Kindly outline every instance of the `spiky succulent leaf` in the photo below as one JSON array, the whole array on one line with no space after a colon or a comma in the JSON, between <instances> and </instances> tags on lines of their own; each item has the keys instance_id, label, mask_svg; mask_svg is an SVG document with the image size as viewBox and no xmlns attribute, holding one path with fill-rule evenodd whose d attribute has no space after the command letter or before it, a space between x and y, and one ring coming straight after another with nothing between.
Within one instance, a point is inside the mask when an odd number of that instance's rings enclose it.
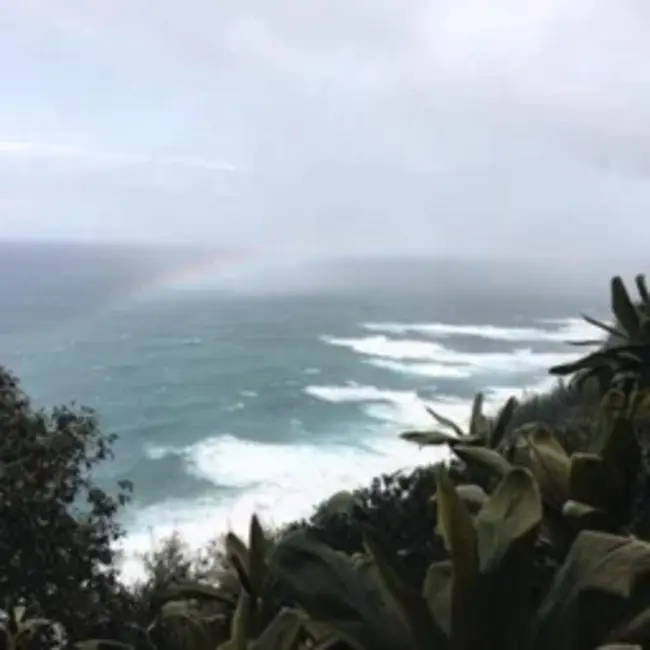
<instances>
[{"instance_id":1,"label":"spiky succulent leaf","mask_svg":"<svg viewBox=\"0 0 650 650\"><path fill-rule=\"evenodd\" d=\"M640 297L643 304L646 309L650 308L650 294L648 290L644 274L637 274L635 277L635 283Z\"/></svg>"},{"instance_id":2,"label":"spiky succulent leaf","mask_svg":"<svg viewBox=\"0 0 650 650\"><path fill-rule=\"evenodd\" d=\"M456 423L452 420L440 414L431 407L427 405L426 410L429 414L433 418L442 426L446 428L451 429L458 437L462 437L468 434Z\"/></svg>"},{"instance_id":3,"label":"spiky succulent leaf","mask_svg":"<svg viewBox=\"0 0 650 650\"><path fill-rule=\"evenodd\" d=\"M611 307L612 311L620 325L630 337L635 337L639 331L640 321L640 316L638 311L631 299L620 276L614 276L611 281Z\"/></svg>"},{"instance_id":4,"label":"spiky succulent leaf","mask_svg":"<svg viewBox=\"0 0 650 650\"><path fill-rule=\"evenodd\" d=\"M403 440L422 446L429 446L452 445L457 444L462 441L466 440L466 437L460 438L454 435L449 434L442 431L437 431L407 431L400 434L400 436Z\"/></svg>"},{"instance_id":5,"label":"spiky succulent leaf","mask_svg":"<svg viewBox=\"0 0 650 650\"><path fill-rule=\"evenodd\" d=\"M504 438L510 423L518 405L518 400L514 397L510 397L497 415L490 433L488 446L494 449L500 445Z\"/></svg>"}]
</instances>

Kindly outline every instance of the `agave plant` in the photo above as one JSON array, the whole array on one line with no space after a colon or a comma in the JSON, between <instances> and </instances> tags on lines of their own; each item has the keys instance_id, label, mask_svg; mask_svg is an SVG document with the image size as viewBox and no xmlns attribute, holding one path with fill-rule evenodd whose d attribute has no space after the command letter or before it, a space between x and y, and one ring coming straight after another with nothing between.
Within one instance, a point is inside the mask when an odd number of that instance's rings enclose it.
<instances>
[{"instance_id":1,"label":"agave plant","mask_svg":"<svg viewBox=\"0 0 650 650\"><path fill-rule=\"evenodd\" d=\"M484 400L484 394L479 392L475 396L472 404L468 430L464 431L456 422L440 414L428 406L427 411L442 429L418 431L407 431L401 434L401 439L423 446L430 446L447 445L453 448L459 445L464 446L480 446L495 449L500 445L504 438L509 423L517 405L517 400L512 396L494 418L489 417L483 412Z\"/></svg>"},{"instance_id":2,"label":"agave plant","mask_svg":"<svg viewBox=\"0 0 650 650\"><path fill-rule=\"evenodd\" d=\"M611 325L585 315L583 319L608 334L609 338L604 346L601 341L584 341L575 343L589 345L600 344L600 349L574 362L559 365L550 369L551 374L562 376L572 375L576 384L584 386L589 380L595 380L602 394L614 384L622 384L631 379L634 385L641 383L645 386L650 378L648 371L650 367L650 298L644 276L637 274L635 281L639 295L637 303L633 302L622 279L618 276L613 277L610 284L611 310L615 323Z\"/></svg>"}]
</instances>

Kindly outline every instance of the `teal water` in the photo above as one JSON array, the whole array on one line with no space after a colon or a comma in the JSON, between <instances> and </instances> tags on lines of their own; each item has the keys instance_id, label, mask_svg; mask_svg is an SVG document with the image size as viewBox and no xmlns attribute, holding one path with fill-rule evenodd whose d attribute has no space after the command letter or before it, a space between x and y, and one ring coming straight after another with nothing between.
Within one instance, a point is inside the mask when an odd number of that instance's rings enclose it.
<instances>
[{"instance_id":1,"label":"teal water","mask_svg":"<svg viewBox=\"0 0 650 650\"><path fill-rule=\"evenodd\" d=\"M125 546L130 553L148 548L152 540L178 527L197 546L230 526L242 528L253 509L271 524L307 514L314 503L333 491L363 484L376 474L434 459L433 452L414 449L396 438L402 428L428 423L424 401L461 420L467 413L467 401L475 391L489 388L495 405L511 392L546 381L546 367L575 355L562 341L584 336L584 327L571 318L586 306L574 298L535 300L508 291L484 293L473 286L449 296L407 282L367 289L240 294L213 289L164 291L149 299L101 308L101 291L108 292L106 276L96 271L80 293L84 273L78 262L55 282L57 265L50 264L46 284L34 273L18 286L7 281L20 275L20 261L13 262L19 270L4 278L0 293L5 312L0 318L0 361L15 371L38 404L51 405L75 400L98 410L104 429L119 434L115 462L102 468L101 479L107 486L122 477L135 481L135 500L124 517L130 534Z\"/></svg>"}]
</instances>

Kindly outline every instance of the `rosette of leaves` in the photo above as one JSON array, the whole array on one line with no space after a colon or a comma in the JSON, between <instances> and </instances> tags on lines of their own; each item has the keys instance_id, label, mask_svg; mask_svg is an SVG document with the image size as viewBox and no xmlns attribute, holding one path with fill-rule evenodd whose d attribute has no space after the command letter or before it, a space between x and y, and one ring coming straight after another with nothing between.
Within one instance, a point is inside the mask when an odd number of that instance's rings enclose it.
<instances>
[{"instance_id":1,"label":"rosette of leaves","mask_svg":"<svg viewBox=\"0 0 650 650\"><path fill-rule=\"evenodd\" d=\"M439 528L449 553L449 559L430 565L422 591L405 581L398 556L384 543L380 531L364 529L369 562L359 562L312 539L306 532L297 532L281 541L271 557L270 567L284 581L310 619L306 626L320 631L320 647L331 647L337 638L341 648L357 650L482 650L489 647L505 650L587 650L624 645L647 647L650 636L650 604L647 594L650 583L650 546L637 540L596 531L581 531L541 600L531 597L530 582L534 568L534 545L543 519L542 500L537 482L526 468L512 468L474 517L443 469L438 476Z\"/></svg>"},{"instance_id":2,"label":"rosette of leaves","mask_svg":"<svg viewBox=\"0 0 650 650\"><path fill-rule=\"evenodd\" d=\"M588 382L597 385L601 395L613 386L647 386L650 379L650 298L644 276L640 274L634 277L640 299L635 303L630 296L621 277L617 276L613 277L610 284L610 302L614 324L608 324L585 315L582 316L584 320L608 334L609 338L604 346L600 340L581 341L573 342L578 345L600 345L599 349L573 362L552 367L549 373L561 376L572 375L577 386L585 386Z\"/></svg>"},{"instance_id":3,"label":"rosette of leaves","mask_svg":"<svg viewBox=\"0 0 650 650\"><path fill-rule=\"evenodd\" d=\"M452 448L459 446L480 446L495 449L502 443L509 423L517 406L517 400L512 396L494 417L489 417L483 412L484 400L484 393L477 393L473 399L467 432L455 422L429 407L425 407L427 411L441 428L430 430L405 431L399 436L405 440L423 446L432 446L447 445Z\"/></svg>"}]
</instances>

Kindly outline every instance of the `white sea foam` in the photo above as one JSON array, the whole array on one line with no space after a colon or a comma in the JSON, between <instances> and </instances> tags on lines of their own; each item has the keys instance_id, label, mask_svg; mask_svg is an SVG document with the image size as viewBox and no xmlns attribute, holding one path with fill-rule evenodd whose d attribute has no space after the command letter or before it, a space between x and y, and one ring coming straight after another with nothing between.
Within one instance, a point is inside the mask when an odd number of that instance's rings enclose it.
<instances>
[{"instance_id":1,"label":"white sea foam","mask_svg":"<svg viewBox=\"0 0 650 650\"><path fill-rule=\"evenodd\" d=\"M380 335L370 337L352 338L323 337L324 341L335 346L346 347L362 355L401 361L409 360L416 361L431 361L452 366L469 367L472 373L485 370L508 373L529 372L535 369L542 369L574 359L576 353L544 352L534 352L528 348L522 348L507 352L460 352L436 343L403 339L395 339Z\"/></svg>"},{"instance_id":2,"label":"white sea foam","mask_svg":"<svg viewBox=\"0 0 650 650\"><path fill-rule=\"evenodd\" d=\"M544 319L539 323L546 323L554 326L552 330L547 328L533 327L510 327L490 325L450 324L440 322L424 323L408 323L386 322L366 323L362 326L369 331L387 334L400 335L415 333L435 338L447 338L455 336L469 336L492 340L515 342L557 342L561 343L578 339L593 338L600 336L599 332L592 326L580 319Z\"/></svg>"},{"instance_id":3,"label":"white sea foam","mask_svg":"<svg viewBox=\"0 0 650 650\"><path fill-rule=\"evenodd\" d=\"M333 492L365 485L376 475L439 460L446 450L429 448L422 450L399 439L399 429L432 425L432 420L426 409L427 404L464 426L468 423L469 401L433 392L433 397L423 401L414 390L392 390L349 382L343 385L309 385L302 390L312 398L333 404L356 404L368 417L369 422L349 444L275 444L246 441L227 435L218 435L182 450L173 450L185 458L188 472L228 489L218 496L199 500L168 502L139 511L138 526L122 544L126 554L123 575L127 580L139 577L142 567L136 553L151 549L152 543L178 529L193 548L201 548L209 540L229 530L244 534L251 514L256 512L267 525L274 526L309 515L317 503ZM575 353L537 353L525 348L509 353L496 352L472 353L457 351L433 341L415 341L378 335L364 338L325 338L327 342L360 355L367 362L396 371L422 376L467 378L488 371L514 377L520 371L543 373L548 366L575 357ZM512 341L536 340L557 341L585 336L567 322L551 333L529 328L518 335L513 328L481 329L484 337ZM512 395L519 396L523 390L516 386L488 390L492 381L486 380L486 409L491 412ZM460 333L458 327L437 325L429 334L442 337L469 332L468 326ZM150 448L147 455L152 458L160 458L170 451L166 448ZM546 378L531 390L545 390L553 384L553 378ZM399 325L403 330L389 333L402 335L418 326Z\"/></svg>"}]
</instances>

